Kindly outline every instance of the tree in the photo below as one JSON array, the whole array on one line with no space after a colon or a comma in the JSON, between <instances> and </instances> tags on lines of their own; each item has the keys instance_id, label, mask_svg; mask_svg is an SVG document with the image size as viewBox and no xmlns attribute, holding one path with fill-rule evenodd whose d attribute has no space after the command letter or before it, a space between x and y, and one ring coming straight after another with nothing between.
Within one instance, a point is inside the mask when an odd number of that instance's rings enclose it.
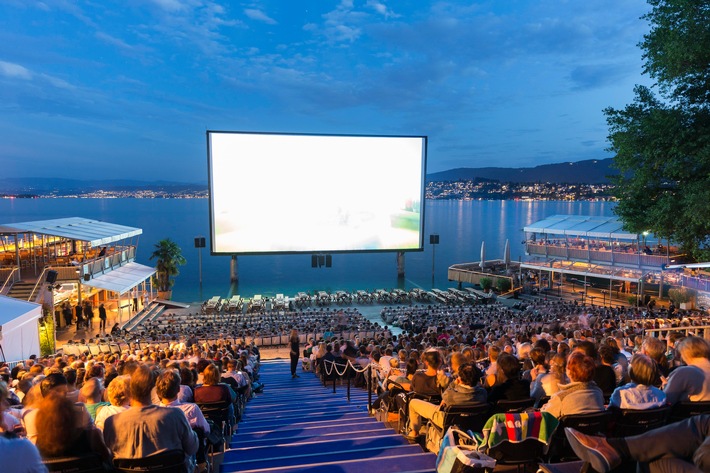
<instances>
[{"instance_id":1,"label":"tree","mask_svg":"<svg viewBox=\"0 0 710 473\"><path fill-rule=\"evenodd\" d=\"M166 292L170 291L174 283L173 278L179 274L178 266L186 264L186 260L181 253L181 248L171 239L167 238L158 242L155 246L155 250L150 257L151 260L156 259L156 273L153 279L158 291L162 292Z\"/></svg>"},{"instance_id":2,"label":"tree","mask_svg":"<svg viewBox=\"0 0 710 473\"><path fill-rule=\"evenodd\" d=\"M620 110L609 108L604 110L609 128L610 150L616 153L614 165L621 173L613 178L619 203L614 212L624 221L628 230L638 232L651 231L661 237L672 239L695 258L707 260L710 256L710 171L710 3L706 0L648 0L653 9L642 18L649 21L651 28L639 45L644 53L644 72L657 81L653 88L637 86L633 103Z\"/></svg>"}]
</instances>

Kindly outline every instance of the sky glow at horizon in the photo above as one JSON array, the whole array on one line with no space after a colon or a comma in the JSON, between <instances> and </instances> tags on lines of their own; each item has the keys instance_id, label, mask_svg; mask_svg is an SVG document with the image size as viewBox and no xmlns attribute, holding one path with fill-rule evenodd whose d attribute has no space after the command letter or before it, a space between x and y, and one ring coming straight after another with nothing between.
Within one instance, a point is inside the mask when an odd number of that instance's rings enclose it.
<instances>
[{"instance_id":1,"label":"sky glow at horizon","mask_svg":"<svg viewBox=\"0 0 710 473\"><path fill-rule=\"evenodd\" d=\"M236 2L197 0L138 0L95 2L61 0L40 2L7 1L0 4L0 167L5 177L119 178L207 182L205 130L231 130L262 132L428 136L428 173L459 167L529 167L541 164L608 157L603 107L622 107L632 101L634 84L651 84L642 73L642 57L637 45L649 27L639 17L650 8L643 0L599 0L588 2L552 0L460 1L311 0L286 2L279 0Z\"/></svg>"}]
</instances>

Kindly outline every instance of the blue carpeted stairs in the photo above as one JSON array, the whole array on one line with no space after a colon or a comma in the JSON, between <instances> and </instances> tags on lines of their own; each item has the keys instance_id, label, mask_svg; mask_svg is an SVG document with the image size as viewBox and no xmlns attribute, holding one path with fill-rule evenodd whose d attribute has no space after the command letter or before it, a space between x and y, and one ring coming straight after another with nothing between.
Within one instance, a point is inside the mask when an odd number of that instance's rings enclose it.
<instances>
[{"instance_id":1,"label":"blue carpeted stairs","mask_svg":"<svg viewBox=\"0 0 710 473\"><path fill-rule=\"evenodd\" d=\"M222 473L238 472L319 473L391 473L434 473L436 456L423 452L420 446L409 444L403 437L368 415L366 390L352 388L350 403L346 397L346 386L338 386L336 395L332 391L332 386L324 387L313 373L299 373L301 378L291 379L288 361L275 360L262 362L259 380L265 384L265 392L249 402L242 420L221 465Z\"/></svg>"}]
</instances>

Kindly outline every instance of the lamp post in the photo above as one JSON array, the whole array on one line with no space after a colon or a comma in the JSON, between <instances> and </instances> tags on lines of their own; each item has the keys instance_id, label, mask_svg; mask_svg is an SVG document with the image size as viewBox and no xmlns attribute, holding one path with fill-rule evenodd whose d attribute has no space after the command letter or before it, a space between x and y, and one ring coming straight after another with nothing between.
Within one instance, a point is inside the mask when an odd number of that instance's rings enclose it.
<instances>
[{"instance_id":1,"label":"lamp post","mask_svg":"<svg viewBox=\"0 0 710 473\"><path fill-rule=\"evenodd\" d=\"M202 285L202 250L205 246L205 237L199 236L194 238L194 242L195 246L198 250L198 267L199 283L201 287Z\"/></svg>"},{"instance_id":2,"label":"lamp post","mask_svg":"<svg viewBox=\"0 0 710 473\"><path fill-rule=\"evenodd\" d=\"M432 285L433 285L435 277L435 249L437 244L439 244L439 235L437 234L431 234L430 237L430 243L432 246Z\"/></svg>"}]
</instances>

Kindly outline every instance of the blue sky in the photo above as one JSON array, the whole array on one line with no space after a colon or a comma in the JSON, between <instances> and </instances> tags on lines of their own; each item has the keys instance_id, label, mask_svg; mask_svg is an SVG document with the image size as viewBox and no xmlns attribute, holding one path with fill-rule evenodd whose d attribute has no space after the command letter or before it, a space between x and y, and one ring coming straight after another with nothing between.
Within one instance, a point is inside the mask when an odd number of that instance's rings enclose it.
<instances>
[{"instance_id":1,"label":"blue sky","mask_svg":"<svg viewBox=\"0 0 710 473\"><path fill-rule=\"evenodd\" d=\"M0 170L7 177L138 178L144 180L206 181L206 130L365 134L428 135L428 172L436 172L457 167L522 166L610 157L605 150L607 131L602 109L608 106L621 107L632 100L634 84L643 83L641 51L636 47L649 26L638 18L650 8L643 0L493 0L489 1L359 0L270 0L246 2L193 0L53 1L4 0L0 5Z\"/></svg>"}]
</instances>

